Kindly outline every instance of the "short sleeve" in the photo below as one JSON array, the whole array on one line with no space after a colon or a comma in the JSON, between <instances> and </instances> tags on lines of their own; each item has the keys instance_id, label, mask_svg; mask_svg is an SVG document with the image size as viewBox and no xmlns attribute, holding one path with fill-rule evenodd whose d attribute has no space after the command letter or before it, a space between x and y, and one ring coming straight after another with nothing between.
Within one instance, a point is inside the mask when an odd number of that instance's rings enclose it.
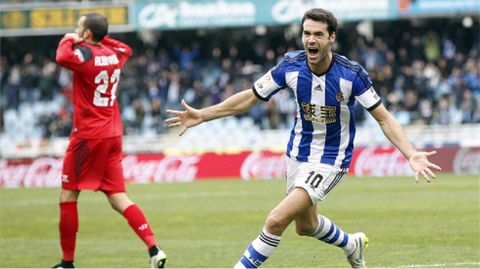
<instances>
[{"instance_id":1,"label":"short sleeve","mask_svg":"<svg viewBox=\"0 0 480 269\"><path fill-rule=\"evenodd\" d=\"M359 96L372 87L372 82L368 74L364 68L357 64L356 63L357 70L358 70L355 76L352 87L353 88L353 92L355 96Z\"/></svg>"},{"instance_id":2,"label":"short sleeve","mask_svg":"<svg viewBox=\"0 0 480 269\"><path fill-rule=\"evenodd\" d=\"M84 70L83 64L90 59L92 55L91 51L87 46L82 43L78 44L74 44L74 39L68 36L64 36L61 40L56 51L56 60L57 64L61 66L71 70L80 71Z\"/></svg>"},{"instance_id":3,"label":"short sleeve","mask_svg":"<svg viewBox=\"0 0 480 269\"><path fill-rule=\"evenodd\" d=\"M358 100L362 106L366 108L369 112L377 107L382 103L381 99L376 92L373 87L370 87L369 89L364 92L359 96L356 96L356 100Z\"/></svg>"},{"instance_id":4,"label":"short sleeve","mask_svg":"<svg viewBox=\"0 0 480 269\"><path fill-rule=\"evenodd\" d=\"M258 98L262 100L267 101L276 93L280 90L287 87L285 79L285 72L286 62L283 58L275 67L270 70L254 83L253 90L255 94Z\"/></svg>"},{"instance_id":5,"label":"short sleeve","mask_svg":"<svg viewBox=\"0 0 480 269\"><path fill-rule=\"evenodd\" d=\"M381 104L381 100L372 85L372 82L368 74L364 68L359 65L358 64L359 70L357 73L353 82L352 89L355 97L360 103L365 108L370 111L377 107L377 106Z\"/></svg>"}]
</instances>

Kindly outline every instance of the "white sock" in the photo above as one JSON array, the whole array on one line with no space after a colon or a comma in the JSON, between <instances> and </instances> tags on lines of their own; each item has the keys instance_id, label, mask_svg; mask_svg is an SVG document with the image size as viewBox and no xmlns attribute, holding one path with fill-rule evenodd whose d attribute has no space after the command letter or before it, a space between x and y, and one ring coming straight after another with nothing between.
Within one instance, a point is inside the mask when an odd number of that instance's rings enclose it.
<instances>
[{"instance_id":1,"label":"white sock","mask_svg":"<svg viewBox=\"0 0 480 269\"><path fill-rule=\"evenodd\" d=\"M240 260L236 263L234 267L235 269L246 268L256 268L262 265L265 260L270 256L279 244L282 236L278 236L268 233L264 228L262 232L255 240L254 239L245 251Z\"/></svg>"},{"instance_id":2,"label":"white sock","mask_svg":"<svg viewBox=\"0 0 480 269\"><path fill-rule=\"evenodd\" d=\"M350 238L349 234L343 231L329 219L326 217L318 214L318 220L319 224L315 232L310 235L310 236L318 239L326 243L340 247L346 251L344 252L350 253L354 250L355 246L354 239Z\"/></svg>"}]
</instances>

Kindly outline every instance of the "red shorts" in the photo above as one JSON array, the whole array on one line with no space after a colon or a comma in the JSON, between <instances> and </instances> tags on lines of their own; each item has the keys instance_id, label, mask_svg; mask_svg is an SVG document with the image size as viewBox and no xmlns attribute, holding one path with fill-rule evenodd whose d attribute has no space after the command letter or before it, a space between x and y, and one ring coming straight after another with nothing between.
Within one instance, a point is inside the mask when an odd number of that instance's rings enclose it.
<instances>
[{"instance_id":1,"label":"red shorts","mask_svg":"<svg viewBox=\"0 0 480 269\"><path fill-rule=\"evenodd\" d=\"M71 138L64 159L62 177L62 189L73 190L100 190L108 192L125 192L125 184L123 174L123 170L121 162L122 156L122 136L100 139L85 139L74 137Z\"/></svg>"}]
</instances>

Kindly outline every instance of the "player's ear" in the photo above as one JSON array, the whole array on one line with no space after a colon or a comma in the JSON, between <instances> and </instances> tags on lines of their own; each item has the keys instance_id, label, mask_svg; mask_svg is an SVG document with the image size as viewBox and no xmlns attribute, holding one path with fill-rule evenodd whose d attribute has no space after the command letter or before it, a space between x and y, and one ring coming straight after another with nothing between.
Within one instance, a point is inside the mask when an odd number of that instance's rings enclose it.
<instances>
[{"instance_id":1,"label":"player's ear","mask_svg":"<svg viewBox=\"0 0 480 269\"><path fill-rule=\"evenodd\" d=\"M89 29L85 29L84 33L83 34L83 38L86 39L91 38L93 34L91 30Z\"/></svg>"},{"instance_id":2,"label":"player's ear","mask_svg":"<svg viewBox=\"0 0 480 269\"><path fill-rule=\"evenodd\" d=\"M336 32L332 32L329 37L329 38L332 44L333 43L334 43L336 39Z\"/></svg>"}]
</instances>

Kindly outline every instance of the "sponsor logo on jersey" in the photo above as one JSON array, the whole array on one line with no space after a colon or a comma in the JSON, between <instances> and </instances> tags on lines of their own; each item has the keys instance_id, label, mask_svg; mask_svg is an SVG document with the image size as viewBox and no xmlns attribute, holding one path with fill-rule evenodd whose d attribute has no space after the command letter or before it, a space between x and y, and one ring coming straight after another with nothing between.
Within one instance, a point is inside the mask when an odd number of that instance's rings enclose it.
<instances>
[{"instance_id":1,"label":"sponsor logo on jersey","mask_svg":"<svg viewBox=\"0 0 480 269\"><path fill-rule=\"evenodd\" d=\"M316 91L323 91L323 90L320 84L314 87L315 92Z\"/></svg>"},{"instance_id":2,"label":"sponsor logo on jersey","mask_svg":"<svg viewBox=\"0 0 480 269\"><path fill-rule=\"evenodd\" d=\"M311 104L303 102L302 101L301 106L304 115L304 119L307 121L311 121L315 123L322 124L336 123L336 107L334 106L320 106L320 109L318 109L318 106L314 104ZM318 116L317 111L320 111Z\"/></svg>"},{"instance_id":3,"label":"sponsor logo on jersey","mask_svg":"<svg viewBox=\"0 0 480 269\"><path fill-rule=\"evenodd\" d=\"M321 106L320 109L320 115L321 123L329 124L330 123L335 123L336 121L336 109L338 109L334 106Z\"/></svg>"}]
</instances>

